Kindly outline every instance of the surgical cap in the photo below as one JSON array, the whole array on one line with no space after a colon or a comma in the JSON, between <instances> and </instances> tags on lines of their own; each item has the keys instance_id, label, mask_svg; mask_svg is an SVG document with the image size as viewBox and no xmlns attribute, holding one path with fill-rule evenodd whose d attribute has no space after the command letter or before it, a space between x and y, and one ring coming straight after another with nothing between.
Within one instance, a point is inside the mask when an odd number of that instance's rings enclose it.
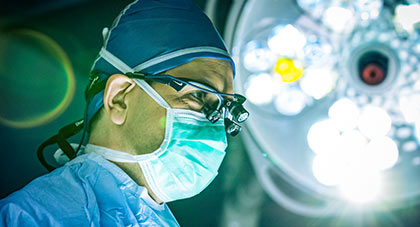
<instances>
[{"instance_id":1,"label":"surgical cap","mask_svg":"<svg viewBox=\"0 0 420 227\"><path fill-rule=\"evenodd\" d=\"M141 72L154 75L189 62L197 58L215 58L229 61L235 74L234 63L221 37L209 19L200 8L188 0L136 0L125 8L118 16L109 31L106 27L103 31L104 44L100 52L91 69L90 88L94 83L105 80L114 73ZM103 98L104 92L103 90L88 100L89 104L87 111L87 125L95 114L103 105Z\"/></svg>"}]
</instances>

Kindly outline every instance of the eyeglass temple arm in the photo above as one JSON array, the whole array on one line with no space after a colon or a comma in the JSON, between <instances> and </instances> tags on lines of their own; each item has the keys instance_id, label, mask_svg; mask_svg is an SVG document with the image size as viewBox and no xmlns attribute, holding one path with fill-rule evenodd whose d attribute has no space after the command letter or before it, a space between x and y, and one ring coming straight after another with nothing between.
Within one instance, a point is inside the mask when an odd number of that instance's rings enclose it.
<instances>
[{"instance_id":1,"label":"eyeglass temple arm","mask_svg":"<svg viewBox=\"0 0 420 227\"><path fill-rule=\"evenodd\" d=\"M150 80L154 81L171 86L172 87L177 91L179 91L187 85L189 85L197 88L201 90L203 89L195 85L189 81L185 78L177 78L170 75L162 74L164 75L146 75L141 73L137 73L133 72L135 73L126 73L127 76L145 80ZM228 96L233 97L241 104L243 104L246 100L247 99L243 96L238 94L230 94L213 91L208 88L204 91L211 93L222 96Z\"/></svg>"},{"instance_id":2,"label":"eyeglass temple arm","mask_svg":"<svg viewBox=\"0 0 420 227\"><path fill-rule=\"evenodd\" d=\"M171 86L173 88L178 92L179 91L187 85L186 83L180 81L176 81L176 79L172 78L168 75L155 75L153 76L147 75L140 73L126 73L127 76L144 80L150 80L154 81Z\"/></svg>"}]
</instances>

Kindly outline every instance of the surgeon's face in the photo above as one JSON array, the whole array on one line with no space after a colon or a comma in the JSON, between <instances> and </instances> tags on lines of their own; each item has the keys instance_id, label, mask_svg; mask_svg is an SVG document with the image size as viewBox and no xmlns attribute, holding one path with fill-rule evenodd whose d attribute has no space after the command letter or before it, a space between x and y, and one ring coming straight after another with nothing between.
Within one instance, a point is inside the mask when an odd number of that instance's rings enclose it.
<instances>
[{"instance_id":1,"label":"surgeon's face","mask_svg":"<svg viewBox=\"0 0 420 227\"><path fill-rule=\"evenodd\" d=\"M127 150L134 154L141 154L150 153L159 148L164 138L165 130L165 122L166 110L158 104L139 87L137 85L132 94L131 98L139 100L132 103L132 106L128 110L126 125L124 132L126 140L124 142L125 147L131 147ZM167 71L163 74L168 74L180 78L186 78L209 86L220 92L227 93L233 93L233 74L231 65L228 61L206 58L201 58ZM184 89L178 92L170 86L155 82L150 82L151 86L165 99L172 108L190 109L191 110L200 111L199 104L196 99L192 96L190 91Z\"/></svg>"}]
</instances>

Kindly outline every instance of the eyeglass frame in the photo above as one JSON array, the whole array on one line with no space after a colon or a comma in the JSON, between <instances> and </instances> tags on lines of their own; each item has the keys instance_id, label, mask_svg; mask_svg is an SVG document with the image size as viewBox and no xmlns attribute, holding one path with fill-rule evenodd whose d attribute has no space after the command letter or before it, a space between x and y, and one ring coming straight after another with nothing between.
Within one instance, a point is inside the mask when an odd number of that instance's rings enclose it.
<instances>
[{"instance_id":1,"label":"eyeglass frame","mask_svg":"<svg viewBox=\"0 0 420 227\"><path fill-rule=\"evenodd\" d=\"M205 92L214 94L219 98L219 103L217 108L213 110L221 113L223 107L227 109L231 106L233 106L232 103L235 102L241 106L246 101L245 97L239 94L231 94L219 92L213 88L209 86L193 80L186 78L178 78L168 74L148 75L143 73L137 72L131 72L123 74L127 76L127 77L154 81L171 86L173 88L178 92L187 85L191 86ZM233 100L227 100L222 97L233 97ZM224 118L229 118L232 122L233 118L224 116ZM209 119L209 121L214 122L220 118L213 120ZM228 111L224 111L227 113L230 115L233 115ZM234 123L241 123L245 121L237 122Z\"/></svg>"}]
</instances>

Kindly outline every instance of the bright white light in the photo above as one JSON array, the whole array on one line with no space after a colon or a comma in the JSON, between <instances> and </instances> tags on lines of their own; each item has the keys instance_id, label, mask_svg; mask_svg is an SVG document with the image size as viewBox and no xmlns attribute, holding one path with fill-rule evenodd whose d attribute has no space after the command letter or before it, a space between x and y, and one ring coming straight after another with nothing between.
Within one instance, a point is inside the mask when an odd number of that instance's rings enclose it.
<instances>
[{"instance_id":1,"label":"bright white light","mask_svg":"<svg viewBox=\"0 0 420 227\"><path fill-rule=\"evenodd\" d=\"M273 67L274 64L276 60L276 56L272 51L267 48L263 48L263 46L257 41L251 41L246 45L244 57L244 65L246 69L252 72L258 72L265 71Z\"/></svg>"},{"instance_id":2,"label":"bright white light","mask_svg":"<svg viewBox=\"0 0 420 227\"><path fill-rule=\"evenodd\" d=\"M420 53L420 44L417 44L414 49L417 53Z\"/></svg>"},{"instance_id":3,"label":"bright white light","mask_svg":"<svg viewBox=\"0 0 420 227\"><path fill-rule=\"evenodd\" d=\"M283 84L274 102L276 110L285 115L289 116L293 116L298 114L305 108L307 101L307 97L301 90L297 88L292 85Z\"/></svg>"},{"instance_id":4,"label":"bright white light","mask_svg":"<svg viewBox=\"0 0 420 227\"><path fill-rule=\"evenodd\" d=\"M273 35L268 41L268 45L271 50L276 53L283 56L294 56L298 52L302 50L306 43L306 38L304 34L303 34L296 28L293 25L289 24L285 26L278 26L273 29Z\"/></svg>"},{"instance_id":5,"label":"bright white light","mask_svg":"<svg viewBox=\"0 0 420 227\"><path fill-rule=\"evenodd\" d=\"M351 175L347 175L346 178L340 186L340 189L345 198L352 202L357 203L367 203L372 201L378 197L380 193L382 184L381 183L381 179L379 173L369 170L370 169L358 168L348 172Z\"/></svg>"},{"instance_id":6,"label":"bright white light","mask_svg":"<svg viewBox=\"0 0 420 227\"><path fill-rule=\"evenodd\" d=\"M321 153L330 154L337 153L341 148L339 147L340 137L340 133L338 129L333 121L328 119L316 123L312 125L308 132L307 137L308 144L311 149L316 153L321 154Z\"/></svg>"},{"instance_id":7,"label":"bright white light","mask_svg":"<svg viewBox=\"0 0 420 227\"><path fill-rule=\"evenodd\" d=\"M391 138L383 136L384 137L378 137L371 140L366 147L365 158L370 165L374 168L380 170L388 169L394 166L398 159L398 148L395 142Z\"/></svg>"},{"instance_id":8,"label":"bright white light","mask_svg":"<svg viewBox=\"0 0 420 227\"><path fill-rule=\"evenodd\" d=\"M350 131L345 131L340 137L340 142L339 140L340 148L340 153L343 155L350 165L354 166L358 166L364 163L362 161L365 150L365 148L368 142L367 138L360 133L360 131L356 130L348 130Z\"/></svg>"},{"instance_id":9,"label":"bright white light","mask_svg":"<svg viewBox=\"0 0 420 227\"><path fill-rule=\"evenodd\" d=\"M414 123L415 119L420 119L420 92L416 93L412 92L412 94L401 95L399 98L399 102L400 108L407 123Z\"/></svg>"},{"instance_id":10,"label":"bright white light","mask_svg":"<svg viewBox=\"0 0 420 227\"><path fill-rule=\"evenodd\" d=\"M395 22L399 25L405 30L409 32L413 32L416 24L420 23L420 4L412 4L410 5L398 5L395 10Z\"/></svg>"},{"instance_id":11,"label":"bright white light","mask_svg":"<svg viewBox=\"0 0 420 227\"><path fill-rule=\"evenodd\" d=\"M358 122L358 128L365 136L369 138L373 138L379 136L383 136L387 134L391 128L392 122L391 118L385 110L381 108L373 106L366 106L361 112Z\"/></svg>"},{"instance_id":12,"label":"bright white light","mask_svg":"<svg viewBox=\"0 0 420 227\"><path fill-rule=\"evenodd\" d=\"M337 32L341 32L345 30L348 27L351 20L353 18L353 14L351 10L342 7L332 6L327 9L324 14L323 19L324 24L328 26L333 30Z\"/></svg>"},{"instance_id":13,"label":"bright white light","mask_svg":"<svg viewBox=\"0 0 420 227\"><path fill-rule=\"evenodd\" d=\"M357 106L354 102L349 99L345 98L337 100L329 109L328 114L328 115L331 119L335 121L338 127L341 131L350 130L355 128L357 124L357 122L359 115L359 110Z\"/></svg>"},{"instance_id":14,"label":"bright white light","mask_svg":"<svg viewBox=\"0 0 420 227\"><path fill-rule=\"evenodd\" d=\"M383 5L383 4L382 0L355 0L354 3L355 9L359 12L362 17L362 19L366 20L370 19L374 19L378 17Z\"/></svg>"},{"instance_id":15,"label":"bright white light","mask_svg":"<svg viewBox=\"0 0 420 227\"><path fill-rule=\"evenodd\" d=\"M275 88L271 75L264 73L256 75L252 76L251 76L245 93L247 98L253 103L259 105L269 103L273 98L276 89Z\"/></svg>"},{"instance_id":16,"label":"bright white light","mask_svg":"<svg viewBox=\"0 0 420 227\"><path fill-rule=\"evenodd\" d=\"M400 50L399 52L398 50L398 53L400 60L404 60L403 61L407 60L407 59L409 55L408 51L404 50Z\"/></svg>"},{"instance_id":17,"label":"bright white light","mask_svg":"<svg viewBox=\"0 0 420 227\"><path fill-rule=\"evenodd\" d=\"M402 146L402 150L405 152L412 152L416 151L416 150L418 146L416 141L409 141L405 142Z\"/></svg>"},{"instance_id":18,"label":"bright white light","mask_svg":"<svg viewBox=\"0 0 420 227\"><path fill-rule=\"evenodd\" d=\"M398 129L397 129L395 134L396 134L399 139L403 139L403 140L407 139L411 136L412 132L411 128L407 127L402 127Z\"/></svg>"},{"instance_id":19,"label":"bright white light","mask_svg":"<svg viewBox=\"0 0 420 227\"><path fill-rule=\"evenodd\" d=\"M340 184L342 182L344 173L343 161L340 157L336 155L326 154L320 154L316 155L313 161L312 171L316 179L321 183L328 186L332 186Z\"/></svg>"},{"instance_id":20,"label":"bright white light","mask_svg":"<svg viewBox=\"0 0 420 227\"><path fill-rule=\"evenodd\" d=\"M419 119L415 122L414 126L415 124L415 134L414 134L420 144L420 119Z\"/></svg>"},{"instance_id":21,"label":"bright white light","mask_svg":"<svg viewBox=\"0 0 420 227\"><path fill-rule=\"evenodd\" d=\"M413 90L420 91L420 80L416 82L415 83L413 87L415 89ZM420 77L420 71L417 72L419 77Z\"/></svg>"},{"instance_id":22,"label":"bright white light","mask_svg":"<svg viewBox=\"0 0 420 227\"><path fill-rule=\"evenodd\" d=\"M331 92L335 85L336 78L336 74L326 68L310 68L305 71L305 75L303 77L300 82L300 87L306 94L311 96L316 99L320 99L324 97Z\"/></svg>"}]
</instances>

